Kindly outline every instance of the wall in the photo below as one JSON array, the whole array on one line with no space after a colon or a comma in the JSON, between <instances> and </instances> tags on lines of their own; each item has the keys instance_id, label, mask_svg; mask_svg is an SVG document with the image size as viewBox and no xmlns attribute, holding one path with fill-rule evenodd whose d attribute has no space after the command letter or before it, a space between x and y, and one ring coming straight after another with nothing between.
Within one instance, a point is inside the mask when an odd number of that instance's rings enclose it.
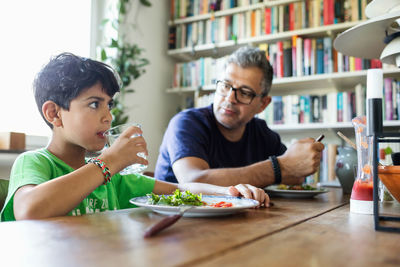
<instances>
[{"instance_id":1,"label":"wall","mask_svg":"<svg viewBox=\"0 0 400 267\"><path fill-rule=\"evenodd\" d=\"M147 142L149 154L149 171L154 171L155 166L159 150L164 132L170 119L176 112L175 108L178 102L178 98L174 95L165 93L165 89L172 83L173 67L173 62L171 58L167 56L167 51L168 29L167 25L169 17L169 1L151 1L152 7L145 7L140 5L136 0L130 11L128 23L133 23L136 25L134 29L130 28L127 37L141 47L145 49L144 57L150 60L150 65L146 67L146 73L137 80L132 83L136 93L129 94L126 100L129 106L130 121L141 123L143 127L144 136Z\"/></svg>"},{"instance_id":2,"label":"wall","mask_svg":"<svg viewBox=\"0 0 400 267\"><path fill-rule=\"evenodd\" d=\"M135 22L136 26L132 31L131 27L127 36L141 47L145 48L144 57L150 60L150 65L146 67L147 72L132 84L137 91L126 98L129 108L130 121L142 123L145 137L147 141L149 153L149 171L154 171L160 145L162 140L163 134L171 117L176 113L175 108L178 102L176 95L167 95L164 90L170 86L172 78L173 62L167 55L167 46L168 30L167 26L169 10L169 1L152 1L152 6L148 8L140 5L138 0L135 0L129 15L129 22ZM0 156L0 177L8 177L13 162L18 154L4 154ZM94 21L100 21L107 1L101 1L96 8L98 13L94 12ZM97 39L97 34L92 37ZM27 145L31 142L27 140ZM45 145L46 141L41 145Z\"/></svg>"},{"instance_id":3,"label":"wall","mask_svg":"<svg viewBox=\"0 0 400 267\"><path fill-rule=\"evenodd\" d=\"M11 170L13 163L18 156L20 154L16 153L0 153L0 178L7 179L9 178ZM35 136L27 135L25 140L26 144L26 150L33 150L44 147L48 144L49 140L49 137L41 136Z\"/></svg>"}]
</instances>

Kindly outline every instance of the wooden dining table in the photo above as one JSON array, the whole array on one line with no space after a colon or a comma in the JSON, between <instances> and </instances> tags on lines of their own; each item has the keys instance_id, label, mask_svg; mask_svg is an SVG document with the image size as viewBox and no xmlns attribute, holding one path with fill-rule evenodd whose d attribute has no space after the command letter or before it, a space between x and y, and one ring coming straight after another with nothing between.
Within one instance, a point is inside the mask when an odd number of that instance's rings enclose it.
<instances>
[{"instance_id":1,"label":"wooden dining table","mask_svg":"<svg viewBox=\"0 0 400 267\"><path fill-rule=\"evenodd\" d=\"M143 238L144 230L165 217L145 208L137 208L106 212L76 217L68 216L42 220L31 220L0 223L0 266L142 266L364 266L400 266L400 234L374 231L373 215L354 214L349 212L349 195L342 195L342 189L330 188L328 193L305 199L272 198L274 206L269 208L249 209L231 215L219 217L185 218L151 238ZM398 203L385 204L385 212L400 214L400 208Z\"/></svg>"}]
</instances>

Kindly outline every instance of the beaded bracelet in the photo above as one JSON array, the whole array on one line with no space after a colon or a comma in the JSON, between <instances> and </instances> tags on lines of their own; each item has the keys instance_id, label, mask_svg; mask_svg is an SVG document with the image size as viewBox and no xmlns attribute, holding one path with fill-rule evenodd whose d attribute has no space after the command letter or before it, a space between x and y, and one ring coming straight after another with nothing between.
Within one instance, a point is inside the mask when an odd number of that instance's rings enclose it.
<instances>
[{"instance_id":1,"label":"beaded bracelet","mask_svg":"<svg viewBox=\"0 0 400 267\"><path fill-rule=\"evenodd\" d=\"M278 161L276 157L277 156L270 156L270 158L269 158L271 161L274 173L275 179L275 184L281 184L282 180L280 166Z\"/></svg>"},{"instance_id":2,"label":"beaded bracelet","mask_svg":"<svg viewBox=\"0 0 400 267\"><path fill-rule=\"evenodd\" d=\"M94 158L90 158L88 161L88 163L92 163L96 165L101 168L103 176L104 176L104 180L105 180L103 184L105 185L106 184L111 181L111 174L108 167L106 165L102 160L96 157Z\"/></svg>"}]
</instances>

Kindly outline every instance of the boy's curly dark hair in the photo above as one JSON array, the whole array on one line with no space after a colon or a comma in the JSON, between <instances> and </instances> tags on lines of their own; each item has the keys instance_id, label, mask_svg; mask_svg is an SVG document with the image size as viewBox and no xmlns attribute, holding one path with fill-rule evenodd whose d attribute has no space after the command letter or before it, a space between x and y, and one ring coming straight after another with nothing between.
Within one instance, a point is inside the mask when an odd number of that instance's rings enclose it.
<instances>
[{"instance_id":1,"label":"boy's curly dark hair","mask_svg":"<svg viewBox=\"0 0 400 267\"><path fill-rule=\"evenodd\" d=\"M44 117L42 110L42 105L47 101L52 101L64 109L69 110L70 102L78 96L83 91L93 86L99 81L102 85L104 92L112 98L120 89L118 76L110 66L101 62L82 57L77 56L71 53L61 53L51 59L49 63L42 68L40 72L36 76L33 85L35 100L40 113L50 128L54 128Z\"/></svg>"}]
</instances>

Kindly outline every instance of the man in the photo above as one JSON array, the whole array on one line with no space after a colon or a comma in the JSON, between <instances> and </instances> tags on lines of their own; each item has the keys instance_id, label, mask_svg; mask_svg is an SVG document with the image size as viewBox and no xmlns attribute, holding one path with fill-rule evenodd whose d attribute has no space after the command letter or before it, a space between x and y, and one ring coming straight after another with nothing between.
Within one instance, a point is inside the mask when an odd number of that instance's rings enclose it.
<instances>
[{"instance_id":1,"label":"man","mask_svg":"<svg viewBox=\"0 0 400 267\"><path fill-rule=\"evenodd\" d=\"M242 47L235 52L228 58L223 80L218 81L216 85L216 92L213 104L208 107L186 110L176 115L170 122L161 146L154 176L162 180L179 183L193 181L221 185L244 184L251 184L258 187L264 187L274 183L299 184L303 182L305 177L315 172L320 162L321 152L324 148L323 144L311 138L301 140L295 143L287 149L281 142L279 135L268 128L264 120L253 117L262 111L271 103L271 98L268 94L271 87L273 70L266 58L264 52L258 49L249 47Z\"/></svg>"}]
</instances>

